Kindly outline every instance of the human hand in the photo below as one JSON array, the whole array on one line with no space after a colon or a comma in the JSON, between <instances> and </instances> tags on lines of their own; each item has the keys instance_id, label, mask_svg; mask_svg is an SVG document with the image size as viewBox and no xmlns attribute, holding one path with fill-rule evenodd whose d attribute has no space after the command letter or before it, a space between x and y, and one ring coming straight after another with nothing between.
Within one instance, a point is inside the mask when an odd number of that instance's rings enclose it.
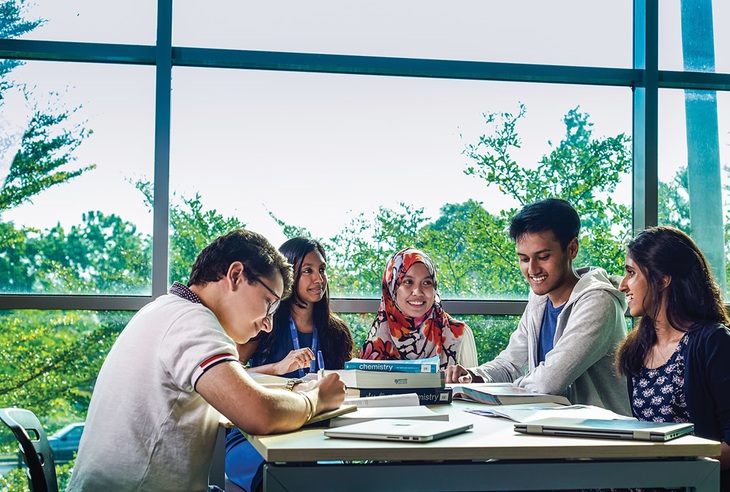
<instances>
[{"instance_id":1,"label":"human hand","mask_svg":"<svg viewBox=\"0 0 730 492\"><path fill-rule=\"evenodd\" d=\"M293 390L298 392L303 391L310 391L318 387L319 381L317 380L305 380L304 382L298 383L294 386Z\"/></svg>"},{"instance_id":2,"label":"human hand","mask_svg":"<svg viewBox=\"0 0 730 492\"><path fill-rule=\"evenodd\" d=\"M315 384L318 391L317 406L315 414L318 414L324 411L335 409L341 406L344 401L346 393L346 386L337 373L331 373L318 380L307 384Z\"/></svg>"},{"instance_id":3,"label":"human hand","mask_svg":"<svg viewBox=\"0 0 730 492\"><path fill-rule=\"evenodd\" d=\"M314 358L314 354L310 348L306 347L297 350L293 350L288 353L286 357L277 363L277 374L286 374L295 370L310 367L311 362Z\"/></svg>"},{"instance_id":4,"label":"human hand","mask_svg":"<svg viewBox=\"0 0 730 492\"><path fill-rule=\"evenodd\" d=\"M472 383L472 375L467 369L462 366L457 364L457 365L448 366L445 371L445 379L446 383Z\"/></svg>"}]
</instances>

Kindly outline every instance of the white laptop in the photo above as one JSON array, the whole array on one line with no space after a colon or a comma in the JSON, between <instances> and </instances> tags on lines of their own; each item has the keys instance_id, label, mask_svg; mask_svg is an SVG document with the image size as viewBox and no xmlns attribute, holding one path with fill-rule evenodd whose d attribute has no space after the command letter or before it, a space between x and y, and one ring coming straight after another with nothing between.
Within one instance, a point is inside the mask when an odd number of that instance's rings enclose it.
<instances>
[{"instance_id":1,"label":"white laptop","mask_svg":"<svg viewBox=\"0 0 730 492\"><path fill-rule=\"evenodd\" d=\"M448 421L433 421L397 419L378 419L329 429L324 432L325 436L333 438L363 439L374 440L420 442L428 442L464 432L472 428L473 424L456 423Z\"/></svg>"},{"instance_id":2,"label":"white laptop","mask_svg":"<svg viewBox=\"0 0 730 492\"><path fill-rule=\"evenodd\" d=\"M664 442L691 433L695 426L691 423L673 423L649 422L633 420L550 418L515 424L515 431L523 433L556 436L619 439Z\"/></svg>"}]
</instances>

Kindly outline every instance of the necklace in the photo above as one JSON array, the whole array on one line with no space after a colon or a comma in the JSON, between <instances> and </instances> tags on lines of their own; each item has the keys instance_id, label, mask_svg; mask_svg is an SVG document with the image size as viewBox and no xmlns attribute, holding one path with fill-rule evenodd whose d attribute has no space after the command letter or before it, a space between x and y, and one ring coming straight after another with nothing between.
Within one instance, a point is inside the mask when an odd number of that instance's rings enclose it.
<instances>
[{"instance_id":1,"label":"necklace","mask_svg":"<svg viewBox=\"0 0 730 492\"><path fill-rule=\"evenodd\" d=\"M658 341L653 347L649 360L648 369L654 369L666 363L675 351L679 343L685 335L685 332L680 332L680 335L660 345Z\"/></svg>"}]
</instances>

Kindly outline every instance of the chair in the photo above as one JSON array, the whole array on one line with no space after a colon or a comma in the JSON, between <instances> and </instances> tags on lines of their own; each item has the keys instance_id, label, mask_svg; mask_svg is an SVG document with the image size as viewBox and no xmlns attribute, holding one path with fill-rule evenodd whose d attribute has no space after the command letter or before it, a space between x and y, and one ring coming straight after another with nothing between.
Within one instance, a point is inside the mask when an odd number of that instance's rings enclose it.
<instances>
[{"instance_id":1,"label":"chair","mask_svg":"<svg viewBox=\"0 0 730 492\"><path fill-rule=\"evenodd\" d=\"M467 368L478 366L478 357L475 339L472 329L467 325L465 325L465 329L462 338L461 348L457 354L457 363Z\"/></svg>"},{"instance_id":2,"label":"chair","mask_svg":"<svg viewBox=\"0 0 730 492\"><path fill-rule=\"evenodd\" d=\"M10 428L18 441L23 458L28 468L29 485L31 492L58 492L57 480L52 452L45 433L39 419L30 411L17 408L5 408L0 410L0 420Z\"/></svg>"}]
</instances>

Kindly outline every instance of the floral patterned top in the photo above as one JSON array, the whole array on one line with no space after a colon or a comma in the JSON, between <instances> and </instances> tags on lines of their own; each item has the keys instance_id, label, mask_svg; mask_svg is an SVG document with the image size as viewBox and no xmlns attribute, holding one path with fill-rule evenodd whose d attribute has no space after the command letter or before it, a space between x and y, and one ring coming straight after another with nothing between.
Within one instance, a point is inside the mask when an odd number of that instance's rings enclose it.
<instances>
[{"instance_id":1,"label":"floral patterned top","mask_svg":"<svg viewBox=\"0 0 730 492\"><path fill-rule=\"evenodd\" d=\"M681 339L672 355L666 363L654 369L643 367L639 376L633 376L633 389L631 405L634 416L639 420L661 422L689 422L690 419L685 399L684 384L685 359L683 353L688 341L688 336L686 333Z\"/></svg>"}]
</instances>

